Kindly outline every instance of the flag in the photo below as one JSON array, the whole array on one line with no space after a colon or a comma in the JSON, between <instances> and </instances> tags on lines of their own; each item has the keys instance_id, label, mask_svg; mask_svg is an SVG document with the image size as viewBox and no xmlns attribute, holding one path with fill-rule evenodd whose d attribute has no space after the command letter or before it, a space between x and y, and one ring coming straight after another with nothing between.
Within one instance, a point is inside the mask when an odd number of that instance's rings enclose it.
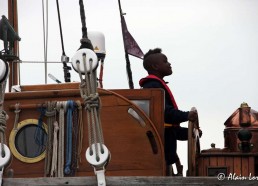
<instances>
[{"instance_id":1,"label":"flag","mask_svg":"<svg viewBox=\"0 0 258 186\"><path fill-rule=\"evenodd\" d=\"M123 35L124 45L125 51L129 54L142 59L144 55L142 51L137 43L129 32L127 28L127 26L123 15L121 15L122 34Z\"/></svg>"}]
</instances>

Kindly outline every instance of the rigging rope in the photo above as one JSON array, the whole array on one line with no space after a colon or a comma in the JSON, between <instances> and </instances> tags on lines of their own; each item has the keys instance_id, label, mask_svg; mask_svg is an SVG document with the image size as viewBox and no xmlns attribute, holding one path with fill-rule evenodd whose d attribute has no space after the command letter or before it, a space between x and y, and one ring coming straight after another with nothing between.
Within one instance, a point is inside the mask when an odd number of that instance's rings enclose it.
<instances>
[{"instance_id":1,"label":"rigging rope","mask_svg":"<svg viewBox=\"0 0 258 186\"><path fill-rule=\"evenodd\" d=\"M58 15L59 24L60 32L61 41L62 49L62 55L61 60L63 64L64 76L65 82L69 82L71 81L70 79L70 75L69 70L71 70L71 67L67 66L67 62L69 61L69 58L66 56L64 48L63 36L62 31L61 20L60 15L59 4L58 0L56 0Z\"/></svg>"},{"instance_id":2,"label":"rigging rope","mask_svg":"<svg viewBox=\"0 0 258 186\"><path fill-rule=\"evenodd\" d=\"M91 42L88 38L87 33L86 20L85 22L86 18L84 8L83 0L79 0L80 9L80 13L82 26L82 34L81 45L79 49L86 48L90 48L88 49L94 50Z\"/></svg>"},{"instance_id":3,"label":"rigging rope","mask_svg":"<svg viewBox=\"0 0 258 186\"><path fill-rule=\"evenodd\" d=\"M102 88L103 88L103 74L104 64L104 60L101 60L101 63L99 75L99 87Z\"/></svg>"},{"instance_id":4,"label":"rigging rope","mask_svg":"<svg viewBox=\"0 0 258 186\"><path fill-rule=\"evenodd\" d=\"M6 153L5 151L4 144L6 144L6 135L5 137L6 122L8 118L8 116L6 112L5 112L3 107L4 101L5 90L7 81L7 78L9 74L9 66L7 63L7 76L3 79L0 80L0 134L1 152L1 156L4 157L5 157ZM0 176L2 176L1 173ZM3 170L3 167L2 168Z\"/></svg>"},{"instance_id":5,"label":"rigging rope","mask_svg":"<svg viewBox=\"0 0 258 186\"><path fill-rule=\"evenodd\" d=\"M64 47L63 36L62 31L61 20L60 15L59 4L58 0L56 0L58 15L59 25L60 33L61 41L62 51L62 55L66 55L65 52Z\"/></svg>"},{"instance_id":6,"label":"rigging rope","mask_svg":"<svg viewBox=\"0 0 258 186\"><path fill-rule=\"evenodd\" d=\"M6 86L7 80L6 78L3 82L0 82L0 110L4 109L3 108L4 98Z\"/></svg>"},{"instance_id":7,"label":"rigging rope","mask_svg":"<svg viewBox=\"0 0 258 186\"><path fill-rule=\"evenodd\" d=\"M14 61L17 63L35 63L37 64L42 63L46 63L43 61L24 61L20 60L18 61ZM60 65L60 61L47 61L47 63L51 64L55 63L59 63ZM72 62L68 62L66 63L70 63Z\"/></svg>"},{"instance_id":8,"label":"rigging rope","mask_svg":"<svg viewBox=\"0 0 258 186\"><path fill-rule=\"evenodd\" d=\"M45 84L47 84L47 57L48 41L48 0L46 0L46 23L45 20L45 11L44 0L42 0L42 6L43 22L43 35L44 43L43 41L44 45L44 56L45 72Z\"/></svg>"},{"instance_id":9,"label":"rigging rope","mask_svg":"<svg viewBox=\"0 0 258 186\"><path fill-rule=\"evenodd\" d=\"M97 177L98 185L106 185L105 176L105 168L108 163L110 156L110 154L107 148L104 144L103 134L101 126L100 117L100 99L99 95L97 91L96 63L98 62L96 54L92 50L88 49L80 49L75 56L77 56L75 61L74 61L81 80L80 87L80 93L82 98L84 102L84 108L86 111L87 116L88 132L88 136L89 146L86 151L85 155L87 160L93 167L95 173Z\"/></svg>"},{"instance_id":10,"label":"rigging rope","mask_svg":"<svg viewBox=\"0 0 258 186\"><path fill-rule=\"evenodd\" d=\"M83 98L86 111L87 111L88 126L89 144L90 152L93 153L92 147L92 143L93 144L99 143L100 145L101 151L103 151L103 143L104 143L102 131L100 125L99 113L100 107L100 102L99 95L96 90L97 88L97 81L96 74L95 70L93 73L92 64L91 60L90 62L90 69L87 69L86 60L86 56L83 56L83 62L85 71L89 72L90 73L85 73L85 77L83 80L82 73L79 69L79 74L81 81L80 89L81 97ZM99 146L98 145L94 145L96 156L97 162L99 158L98 150ZM77 68L80 69L79 63L77 63Z\"/></svg>"}]
</instances>

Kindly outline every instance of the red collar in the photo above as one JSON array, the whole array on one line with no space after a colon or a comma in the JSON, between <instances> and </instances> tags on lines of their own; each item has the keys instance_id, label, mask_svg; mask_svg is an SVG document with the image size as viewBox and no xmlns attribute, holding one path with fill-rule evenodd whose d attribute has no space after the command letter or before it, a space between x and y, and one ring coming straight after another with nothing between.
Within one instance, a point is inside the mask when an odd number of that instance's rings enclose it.
<instances>
[{"instance_id":1,"label":"red collar","mask_svg":"<svg viewBox=\"0 0 258 186\"><path fill-rule=\"evenodd\" d=\"M158 82L162 82L161 83L169 95L173 105L175 109L178 109L178 107L175 100L173 95L170 89L167 85L165 81L154 75L148 75L147 77L143 78L139 81L140 86L142 87L145 82L150 79L154 79L160 81Z\"/></svg>"}]
</instances>

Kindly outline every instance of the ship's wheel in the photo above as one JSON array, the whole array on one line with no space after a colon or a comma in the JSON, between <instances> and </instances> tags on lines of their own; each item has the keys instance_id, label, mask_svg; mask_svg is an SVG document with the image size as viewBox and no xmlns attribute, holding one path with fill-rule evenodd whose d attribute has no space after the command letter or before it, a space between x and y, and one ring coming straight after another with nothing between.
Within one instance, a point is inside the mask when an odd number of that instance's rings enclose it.
<instances>
[{"instance_id":1,"label":"ship's wheel","mask_svg":"<svg viewBox=\"0 0 258 186\"><path fill-rule=\"evenodd\" d=\"M191 121L189 121L188 126L188 167L187 176L196 176L196 172L197 168L196 169L197 163L197 158L200 153L200 144L199 139L201 135L200 132L199 127L198 114L197 116L197 120L193 122ZM197 111L195 107L194 107L190 110L193 111Z\"/></svg>"}]
</instances>

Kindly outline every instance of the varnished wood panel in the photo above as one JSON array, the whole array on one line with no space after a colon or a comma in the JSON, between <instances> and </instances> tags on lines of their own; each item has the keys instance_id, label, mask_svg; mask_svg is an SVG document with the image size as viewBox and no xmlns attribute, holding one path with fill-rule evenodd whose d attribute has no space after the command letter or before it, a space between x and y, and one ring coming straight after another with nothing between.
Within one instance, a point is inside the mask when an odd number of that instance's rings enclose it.
<instances>
[{"instance_id":1,"label":"varnished wood panel","mask_svg":"<svg viewBox=\"0 0 258 186\"><path fill-rule=\"evenodd\" d=\"M226 158L225 164L228 170L228 174L231 173L235 172L234 171L234 159L232 157L228 156L224 157Z\"/></svg>"},{"instance_id":2,"label":"varnished wood panel","mask_svg":"<svg viewBox=\"0 0 258 186\"><path fill-rule=\"evenodd\" d=\"M156 113L163 113L164 111L164 90L155 88L156 89L134 89L134 91L132 91L127 89L123 89L111 90L125 97L130 100L146 100L150 101L150 111L149 109L150 114L149 116L159 133L163 142L164 142L164 116Z\"/></svg>"},{"instance_id":3,"label":"varnished wood panel","mask_svg":"<svg viewBox=\"0 0 258 186\"><path fill-rule=\"evenodd\" d=\"M241 175L244 176L249 176L250 171L249 168L249 158L247 157L242 157L241 160L242 158L241 165Z\"/></svg>"},{"instance_id":4,"label":"varnished wood panel","mask_svg":"<svg viewBox=\"0 0 258 186\"><path fill-rule=\"evenodd\" d=\"M233 163L234 167L234 170L233 168L234 172L232 173L235 173L237 175L241 175L241 167L242 169L241 165L242 165L241 159L242 161L241 157L233 157L233 159L234 165Z\"/></svg>"},{"instance_id":5,"label":"varnished wood panel","mask_svg":"<svg viewBox=\"0 0 258 186\"><path fill-rule=\"evenodd\" d=\"M126 98L111 91L100 90L100 95L102 103L101 116L104 137L105 143L111 153L111 160L107 168L107 175L132 176L161 176L165 174L165 165L163 144L160 135L151 119L144 114L142 110ZM4 106L10 118L7 122L7 127L6 132L8 141L9 134L13 127L14 119L14 112L13 108L16 103L20 103L21 109L19 121L30 118L38 119L39 115L37 107L43 104L47 101L79 100L82 101L78 90L74 89L56 90L54 89L50 91L43 90L41 91L28 91L16 93L7 93ZM31 164L24 163L13 157L9 166L5 169L7 172L13 168L15 177L39 177L44 176L44 160ZM88 163L85 158L85 152L88 146L86 117L84 112L84 145L81 156L82 161L79 165L79 169L76 175L84 176L89 175L93 175L93 169ZM137 120L128 113L128 108L133 108L140 116L144 121L146 125L145 127L141 126ZM153 153L153 149L147 136L147 131L151 131L157 145L157 153ZM155 115L157 115L159 119L163 117L163 112L156 112ZM151 92L151 90L144 90L141 92ZM153 100L151 97L150 101L152 105ZM46 123L46 118L44 118L44 122Z\"/></svg>"},{"instance_id":6,"label":"varnished wood panel","mask_svg":"<svg viewBox=\"0 0 258 186\"><path fill-rule=\"evenodd\" d=\"M198 171L199 175L197 176L208 176L208 174L207 170L210 168L227 168L227 175L231 174L231 175L235 174L237 176L244 176L248 177L251 173L252 176L258 176L256 175L255 174L255 161L254 163L255 156L254 154L250 154L232 153L220 153L215 154L201 153L197 160L199 166L198 167Z\"/></svg>"},{"instance_id":7,"label":"varnished wood panel","mask_svg":"<svg viewBox=\"0 0 258 186\"><path fill-rule=\"evenodd\" d=\"M224 166L225 164L225 157L217 157L217 165L220 166Z\"/></svg>"},{"instance_id":8,"label":"varnished wood panel","mask_svg":"<svg viewBox=\"0 0 258 186\"><path fill-rule=\"evenodd\" d=\"M255 157L250 157L248 160L249 170L249 174L251 174L253 176L257 176L256 172L254 172L258 170L255 170Z\"/></svg>"}]
</instances>

